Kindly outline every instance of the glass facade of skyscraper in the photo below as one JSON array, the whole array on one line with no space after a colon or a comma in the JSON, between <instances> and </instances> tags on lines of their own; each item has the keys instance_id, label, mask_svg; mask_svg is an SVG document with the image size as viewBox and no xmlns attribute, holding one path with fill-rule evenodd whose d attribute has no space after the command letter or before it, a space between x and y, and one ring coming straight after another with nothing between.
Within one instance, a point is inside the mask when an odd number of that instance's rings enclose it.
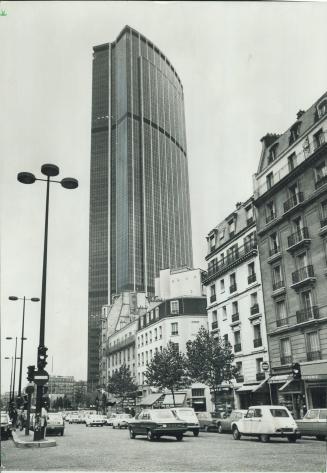
<instances>
[{"instance_id":1,"label":"glass facade of skyscraper","mask_svg":"<svg viewBox=\"0 0 327 473\"><path fill-rule=\"evenodd\" d=\"M150 294L154 293L154 279L162 268L192 267L191 227L183 91L179 77L171 64L155 45L130 27L125 27L115 42L94 47L93 73L90 212L89 295L89 339L88 380L97 379L99 320L102 306L110 301L111 295L126 291L144 291Z\"/></svg>"}]
</instances>

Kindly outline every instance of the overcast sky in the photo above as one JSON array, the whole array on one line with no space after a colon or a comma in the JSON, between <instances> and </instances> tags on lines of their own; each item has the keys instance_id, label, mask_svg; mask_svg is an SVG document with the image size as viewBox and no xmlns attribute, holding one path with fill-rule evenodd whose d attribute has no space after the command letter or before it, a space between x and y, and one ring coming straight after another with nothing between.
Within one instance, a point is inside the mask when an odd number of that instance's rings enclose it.
<instances>
[{"instance_id":1,"label":"overcast sky","mask_svg":"<svg viewBox=\"0 0 327 473\"><path fill-rule=\"evenodd\" d=\"M13 342L3 341L6 336L20 336L22 303L8 301L8 295L40 297L41 289L45 196L45 184L40 182L30 186L19 184L15 178L19 171L30 171L39 176L41 164L49 162L60 166L60 177L72 176L79 180L81 187L71 192L56 184L51 187L50 205L47 302L46 313L46 344L49 348L49 371L57 375L73 375L79 379L86 379L87 354L88 232L91 98L92 46L114 40L126 23L141 32L163 51L176 69L184 85L193 234L194 266L205 268L206 234L235 207L236 202L245 200L252 194L252 176L257 167L261 149L260 138L268 132L282 132L295 122L297 110L308 108L326 89L327 3L207 2L105 2L1 2L0 9L8 13L0 18L1 71L0 78L1 101L0 116L1 186L1 333L2 391L9 390L10 365L3 357L13 355ZM35 364L39 330L40 305L31 302L26 305L26 336L24 365Z\"/></svg>"}]
</instances>

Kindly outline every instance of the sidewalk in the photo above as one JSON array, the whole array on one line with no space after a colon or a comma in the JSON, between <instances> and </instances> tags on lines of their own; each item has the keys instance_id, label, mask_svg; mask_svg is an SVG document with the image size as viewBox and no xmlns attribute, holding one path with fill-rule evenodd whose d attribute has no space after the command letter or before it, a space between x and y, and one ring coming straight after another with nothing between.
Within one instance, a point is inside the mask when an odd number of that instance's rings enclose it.
<instances>
[{"instance_id":1,"label":"sidewalk","mask_svg":"<svg viewBox=\"0 0 327 473\"><path fill-rule=\"evenodd\" d=\"M25 435L25 430L19 431L21 430L15 430L17 431L12 430L12 436L15 446L19 448L41 448L52 447L57 445L55 440L51 440L45 439L46 440L36 441L34 443L33 438L34 434L31 430L29 434L30 435Z\"/></svg>"}]
</instances>

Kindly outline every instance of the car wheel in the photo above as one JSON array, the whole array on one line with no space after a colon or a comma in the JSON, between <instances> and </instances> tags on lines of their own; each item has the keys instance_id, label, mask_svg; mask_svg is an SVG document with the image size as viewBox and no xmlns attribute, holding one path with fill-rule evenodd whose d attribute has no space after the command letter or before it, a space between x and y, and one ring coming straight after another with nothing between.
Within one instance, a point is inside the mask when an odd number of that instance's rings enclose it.
<instances>
[{"instance_id":1,"label":"car wheel","mask_svg":"<svg viewBox=\"0 0 327 473\"><path fill-rule=\"evenodd\" d=\"M297 435L291 435L287 437L288 441L289 442L291 443L295 443L297 439L296 436Z\"/></svg>"},{"instance_id":2,"label":"car wheel","mask_svg":"<svg viewBox=\"0 0 327 473\"><path fill-rule=\"evenodd\" d=\"M232 433L234 440L239 440L241 437L241 435L237 427L235 426L233 429Z\"/></svg>"},{"instance_id":3,"label":"car wheel","mask_svg":"<svg viewBox=\"0 0 327 473\"><path fill-rule=\"evenodd\" d=\"M198 437L199 435L199 429L195 429L194 431L193 429L193 433L194 437Z\"/></svg>"},{"instance_id":4,"label":"car wheel","mask_svg":"<svg viewBox=\"0 0 327 473\"><path fill-rule=\"evenodd\" d=\"M176 437L177 441L182 441L183 439L183 434L181 433L177 434Z\"/></svg>"},{"instance_id":5,"label":"car wheel","mask_svg":"<svg viewBox=\"0 0 327 473\"><path fill-rule=\"evenodd\" d=\"M135 439L136 436L132 428L130 428L129 431L129 435L131 439Z\"/></svg>"},{"instance_id":6,"label":"car wheel","mask_svg":"<svg viewBox=\"0 0 327 473\"><path fill-rule=\"evenodd\" d=\"M222 429L222 425L219 423L217 427L218 433L220 433L221 434L223 430Z\"/></svg>"},{"instance_id":7,"label":"car wheel","mask_svg":"<svg viewBox=\"0 0 327 473\"><path fill-rule=\"evenodd\" d=\"M147 438L150 442L151 441L154 439L154 435L151 429L150 428L147 432Z\"/></svg>"},{"instance_id":8,"label":"car wheel","mask_svg":"<svg viewBox=\"0 0 327 473\"><path fill-rule=\"evenodd\" d=\"M263 435L260 435L260 438L261 442L265 443L269 442L270 438L269 435L265 434L261 434Z\"/></svg>"},{"instance_id":9,"label":"car wheel","mask_svg":"<svg viewBox=\"0 0 327 473\"><path fill-rule=\"evenodd\" d=\"M323 435L317 435L316 438L318 440L320 440L324 441L326 437Z\"/></svg>"}]
</instances>

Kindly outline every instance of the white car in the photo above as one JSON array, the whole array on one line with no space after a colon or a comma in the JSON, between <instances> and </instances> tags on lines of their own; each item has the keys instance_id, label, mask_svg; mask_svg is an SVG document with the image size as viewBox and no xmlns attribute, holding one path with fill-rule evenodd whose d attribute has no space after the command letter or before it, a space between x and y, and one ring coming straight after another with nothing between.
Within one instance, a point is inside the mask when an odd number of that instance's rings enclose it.
<instances>
[{"instance_id":1,"label":"white car","mask_svg":"<svg viewBox=\"0 0 327 473\"><path fill-rule=\"evenodd\" d=\"M112 414L107 416L106 425L112 426L113 421L117 416L119 414L113 413Z\"/></svg>"},{"instance_id":2,"label":"white car","mask_svg":"<svg viewBox=\"0 0 327 473\"><path fill-rule=\"evenodd\" d=\"M301 436L297 425L291 414L286 407L282 406L268 405L250 406L247 413L243 418L233 422L231 426L233 438L236 440L240 439L242 435L247 436L254 436L259 438L263 442L268 442L271 437L287 437L289 442L294 442Z\"/></svg>"},{"instance_id":3,"label":"white car","mask_svg":"<svg viewBox=\"0 0 327 473\"><path fill-rule=\"evenodd\" d=\"M183 408L173 408L171 409L174 414L178 419L183 421L187 423L188 429L190 432L191 430L196 438L199 434L200 428L200 424L198 419L193 408L181 407Z\"/></svg>"},{"instance_id":4,"label":"white car","mask_svg":"<svg viewBox=\"0 0 327 473\"><path fill-rule=\"evenodd\" d=\"M70 414L68 420L69 424L78 423L80 423L80 418L78 414Z\"/></svg>"},{"instance_id":5,"label":"white car","mask_svg":"<svg viewBox=\"0 0 327 473\"><path fill-rule=\"evenodd\" d=\"M112 421L112 426L114 430L116 427L120 429L123 428L128 428L129 424L129 422L132 418L133 417L129 414L117 414L117 415Z\"/></svg>"},{"instance_id":6,"label":"white car","mask_svg":"<svg viewBox=\"0 0 327 473\"><path fill-rule=\"evenodd\" d=\"M92 415L87 417L85 423L86 427L98 426L102 426L101 427L106 424L106 418L102 415Z\"/></svg>"}]
</instances>

